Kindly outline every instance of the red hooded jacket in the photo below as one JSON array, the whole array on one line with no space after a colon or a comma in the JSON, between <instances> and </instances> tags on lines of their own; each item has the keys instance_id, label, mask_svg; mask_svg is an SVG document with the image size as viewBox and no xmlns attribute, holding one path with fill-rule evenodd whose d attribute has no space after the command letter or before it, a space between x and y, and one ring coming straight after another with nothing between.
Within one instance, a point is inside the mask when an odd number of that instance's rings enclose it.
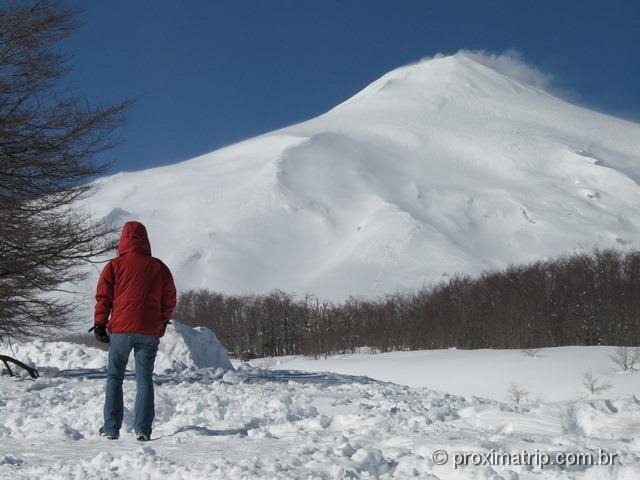
<instances>
[{"instance_id":1,"label":"red hooded jacket","mask_svg":"<svg viewBox=\"0 0 640 480\"><path fill-rule=\"evenodd\" d=\"M119 256L107 263L100 276L97 288L94 320L96 324L107 324L110 333L133 333L160 336L164 334L164 322L171 319L176 302L176 291L171 273L167 266L160 260L151 256L151 249L146 230L143 224L134 221L125 223L122 230L118 250Z\"/></svg>"}]
</instances>

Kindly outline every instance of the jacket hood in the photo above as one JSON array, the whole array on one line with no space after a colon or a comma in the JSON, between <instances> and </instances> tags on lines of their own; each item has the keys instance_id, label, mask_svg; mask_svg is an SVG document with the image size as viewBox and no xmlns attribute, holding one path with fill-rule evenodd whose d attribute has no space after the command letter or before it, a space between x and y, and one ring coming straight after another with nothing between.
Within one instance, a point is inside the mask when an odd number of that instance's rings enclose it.
<instances>
[{"instance_id":1,"label":"jacket hood","mask_svg":"<svg viewBox=\"0 0 640 480\"><path fill-rule=\"evenodd\" d=\"M146 229L142 223L135 221L131 221L125 223L122 229L118 250L118 254L121 255L128 253L134 253L147 255L151 256L151 249Z\"/></svg>"}]
</instances>

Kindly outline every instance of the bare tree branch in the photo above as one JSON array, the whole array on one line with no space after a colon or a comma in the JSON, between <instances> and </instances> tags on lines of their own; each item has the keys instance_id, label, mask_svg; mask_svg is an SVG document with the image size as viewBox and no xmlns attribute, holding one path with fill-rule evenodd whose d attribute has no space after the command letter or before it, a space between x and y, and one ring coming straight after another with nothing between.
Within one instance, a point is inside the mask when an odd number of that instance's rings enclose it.
<instances>
[{"instance_id":1,"label":"bare tree branch","mask_svg":"<svg viewBox=\"0 0 640 480\"><path fill-rule=\"evenodd\" d=\"M112 147L117 143L112 133L122 124L129 101L107 106L91 106L61 82L69 70L67 59L58 51L56 43L74 32L78 26L76 19L77 9L66 6L61 0L37 0L33 1L13 1L0 10L0 336L30 336L54 329L63 329L70 321L77 306L50 294L69 290L65 285L83 279L82 265L113 249L115 243L110 240L111 226L97 223L78 207L79 201L92 194L96 187L92 180L106 172L107 165L95 161L96 155Z\"/></svg>"}]
</instances>

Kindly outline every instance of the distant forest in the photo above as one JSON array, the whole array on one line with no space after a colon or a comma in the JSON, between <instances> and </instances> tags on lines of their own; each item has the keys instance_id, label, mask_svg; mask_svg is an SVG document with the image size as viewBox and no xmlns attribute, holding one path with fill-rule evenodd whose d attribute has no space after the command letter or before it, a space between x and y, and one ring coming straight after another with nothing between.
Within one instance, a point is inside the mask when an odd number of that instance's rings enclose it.
<instances>
[{"instance_id":1,"label":"distant forest","mask_svg":"<svg viewBox=\"0 0 640 480\"><path fill-rule=\"evenodd\" d=\"M193 326L202 325L212 329L229 351L244 358L298 354L315 356L354 352L360 347L369 347L378 352L456 347L465 349L494 348L522 349L571 345L640 345L640 251L624 252L608 249L522 265L515 265L498 272L486 272L477 277L459 275L410 293L396 293L373 299L352 297L341 303L334 303L308 295L301 298L279 290L267 295L232 296L206 290L187 291L180 294L174 317L179 321Z\"/></svg>"}]
</instances>

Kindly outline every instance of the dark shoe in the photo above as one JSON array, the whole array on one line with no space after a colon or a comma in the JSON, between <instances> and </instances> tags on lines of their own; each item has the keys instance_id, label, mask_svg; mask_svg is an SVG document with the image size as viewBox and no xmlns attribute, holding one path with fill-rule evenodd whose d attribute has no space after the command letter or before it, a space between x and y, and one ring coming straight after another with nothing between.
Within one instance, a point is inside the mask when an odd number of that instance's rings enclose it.
<instances>
[{"instance_id":1,"label":"dark shoe","mask_svg":"<svg viewBox=\"0 0 640 480\"><path fill-rule=\"evenodd\" d=\"M104 428L105 427L100 427L99 430L99 435L109 440L117 440L119 437L119 435L109 435L105 433Z\"/></svg>"},{"instance_id":2,"label":"dark shoe","mask_svg":"<svg viewBox=\"0 0 640 480\"><path fill-rule=\"evenodd\" d=\"M144 433L136 433L136 440L142 442L149 441L151 436Z\"/></svg>"}]
</instances>

